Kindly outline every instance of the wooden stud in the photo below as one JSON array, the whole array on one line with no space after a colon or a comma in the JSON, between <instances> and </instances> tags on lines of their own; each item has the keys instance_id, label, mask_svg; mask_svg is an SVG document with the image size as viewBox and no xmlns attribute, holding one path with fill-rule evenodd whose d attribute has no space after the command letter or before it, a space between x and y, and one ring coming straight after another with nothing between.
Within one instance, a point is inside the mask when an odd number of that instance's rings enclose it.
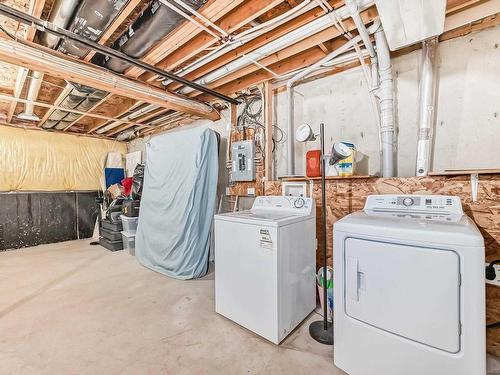
<instances>
[{"instance_id":1,"label":"wooden stud","mask_svg":"<svg viewBox=\"0 0 500 375\"><path fill-rule=\"evenodd\" d=\"M264 111L265 133L265 175L267 181L273 181L273 162L274 158L273 151L273 135L274 131L273 122L273 90L269 80L264 83Z\"/></svg>"}]
</instances>

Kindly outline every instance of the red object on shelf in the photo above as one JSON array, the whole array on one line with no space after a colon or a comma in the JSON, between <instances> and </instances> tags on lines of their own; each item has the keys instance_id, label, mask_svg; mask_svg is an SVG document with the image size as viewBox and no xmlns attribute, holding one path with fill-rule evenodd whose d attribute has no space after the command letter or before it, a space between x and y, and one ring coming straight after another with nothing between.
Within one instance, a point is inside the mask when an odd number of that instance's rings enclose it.
<instances>
[{"instance_id":1,"label":"red object on shelf","mask_svg":"<svg viewBox=\"0 0 500 375\"><path fill-rule=\"evenodd\" d=\"M321 175L321 151L319 150L311 150L306 153L306 176L309 177L320 177Z\"/></svg>"},{"instance_id":2,"label":"red object on shelf","mask_svg":"<svg viewBox=\"0 0 500 375\"><path fill-rule=\"evenodd\" d=\"M131 191L133 182L133 178L131 177L127 177L121 181L121 183L124 189L124 194L125 196L129 196Z\"/></svg>"}]
</instances>

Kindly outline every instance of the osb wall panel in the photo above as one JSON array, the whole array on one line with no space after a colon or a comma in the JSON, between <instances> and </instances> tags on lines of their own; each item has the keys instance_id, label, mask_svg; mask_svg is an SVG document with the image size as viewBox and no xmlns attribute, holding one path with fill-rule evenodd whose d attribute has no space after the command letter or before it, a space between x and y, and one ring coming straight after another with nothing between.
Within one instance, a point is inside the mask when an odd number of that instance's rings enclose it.
<instances>
[{"instance_id":1,"label":"osb wall panel","mask_svg":"<svg viewBox=\"0 0 500 375\"><path fill-rule=\"evenodd\" d=\"M333 223L337 220L352 212L362 209L367 196L373 194L432 194L455 195L460 197L465 211L476 223L484 237L486 250L486 260L500 259L500 175L481 175L477 202L472 202L470 178L468 175L452 177L439 176L429 177L394 178L377 178L334 180L327 181L327 246L329 263L332 263ZM500 321L500 288L487 286L486 290L487 304L487 323ZM317 208L317 234L318 244L321 243L322 236L321 213L321 188L320 181L314 181L313 195ZM496 355L500 355L500 328L487 330L487 343L489 352ZM265 194L270 195L281 195L281 182L267 182L265 188ZM248 185L236 184L232 190L234 194L245 195ZM318 248L317 257L317 264L321 264L321 256ZM256 188L263 182L259 179Z\"/></svg>"}]
</instances>

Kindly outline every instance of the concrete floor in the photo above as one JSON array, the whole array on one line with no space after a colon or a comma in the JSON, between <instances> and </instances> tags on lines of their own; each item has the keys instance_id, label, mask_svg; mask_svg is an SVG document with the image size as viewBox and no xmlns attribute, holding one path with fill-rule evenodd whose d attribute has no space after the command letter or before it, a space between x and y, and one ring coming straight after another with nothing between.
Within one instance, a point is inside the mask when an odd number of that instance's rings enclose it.
<instances>
[{"instance_id":1,"label":"concrete floor","mask_svg":"<svg viewBox=\"0 0 500 375\"><path fill-rule=\"evenodd\" d=\"M314 342L309 336L306 322L278 347L264 340L215 313L213 272L203 279L192 281L179 281L162 276L139 265L134 258L123 252L112 253L99 246L90 246L88 240L46 245L0 253L0 374L7 374L214 374L345 374L333 366L332 348ZM500 373L498 361L489 357L491 373ZM314 314L308 320L319 318Z\"/></svg>"}]
</instances>

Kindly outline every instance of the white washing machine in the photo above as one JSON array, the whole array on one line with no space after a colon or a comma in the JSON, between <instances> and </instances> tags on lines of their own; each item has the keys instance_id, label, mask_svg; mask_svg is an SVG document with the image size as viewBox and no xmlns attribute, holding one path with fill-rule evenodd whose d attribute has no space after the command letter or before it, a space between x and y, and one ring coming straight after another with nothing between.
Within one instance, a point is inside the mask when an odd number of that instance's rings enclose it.
<instances>
[{"instance_id":1,"label":"white washing machine","mask_svg":"<svg viewBox=\"0 0 500 375\"><path fill-rule=\"evenodd\" d=\"M364 211L351 214L334 224L334 361L337 367L352 375L486 375L484 249L483 238L473 221L464 214L458 197L431 195L373 195L368 197Z\"/></svg>"},{"instance_id":2,"label":"white washing machine","mask_svg":"<svg viewBox=\"0 0 500 375\"><path fill-rule=\"evenodd\" d=\"M261 196L256 198L251 210L225 214L215 215L215 290L216 312L226 317L272 342L278 344L300 323L312 312L316 305L315 282L316 254L316 229L314 201L310 198L278 196Z\"/></svg>"}]
</instances>

